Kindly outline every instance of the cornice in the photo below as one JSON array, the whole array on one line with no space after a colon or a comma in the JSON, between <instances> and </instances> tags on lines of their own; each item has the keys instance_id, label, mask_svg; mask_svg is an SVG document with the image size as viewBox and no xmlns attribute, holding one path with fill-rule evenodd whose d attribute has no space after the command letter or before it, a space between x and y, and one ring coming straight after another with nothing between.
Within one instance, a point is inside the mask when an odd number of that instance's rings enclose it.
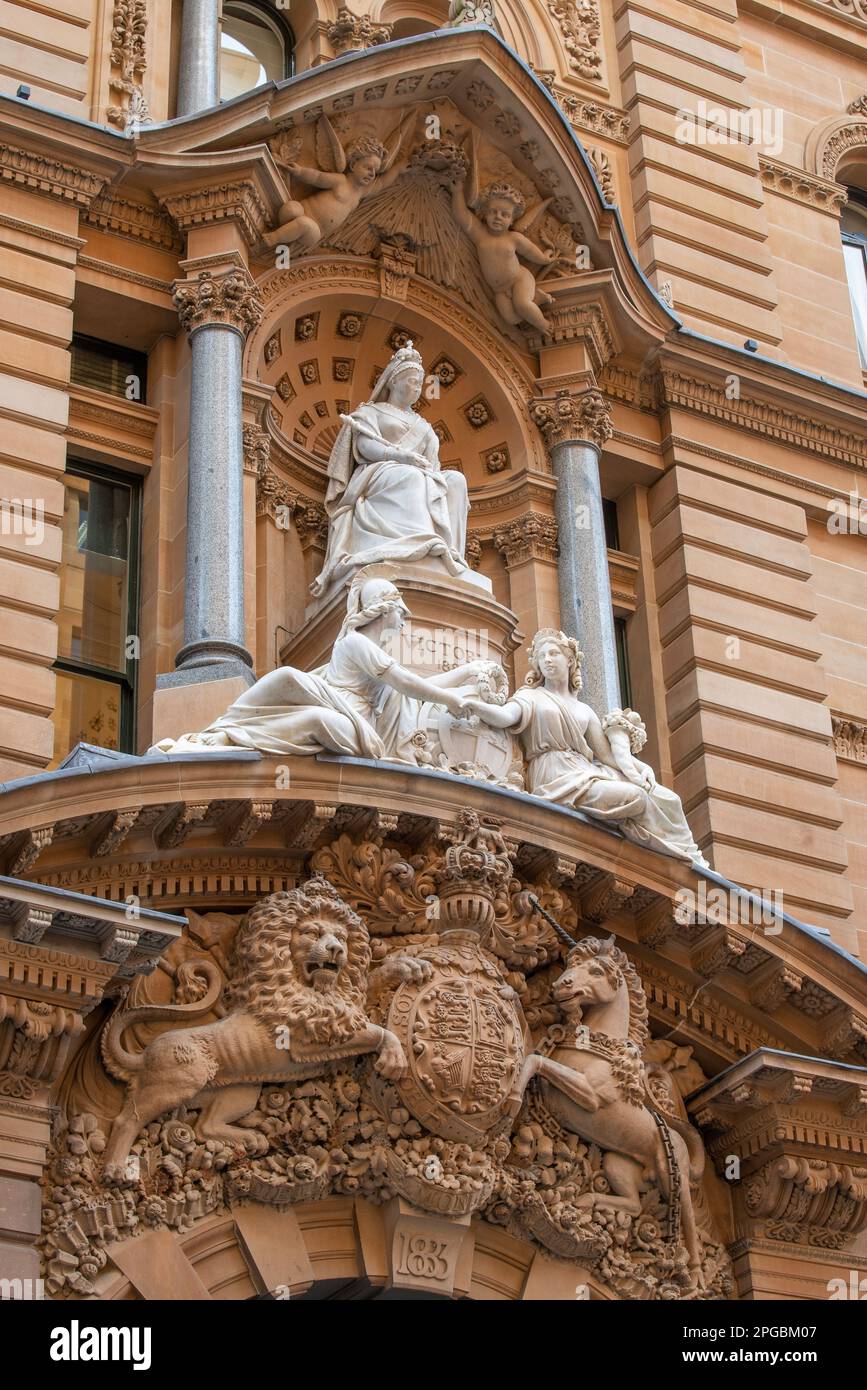
<instances>
[{"instance_id":1,"label":"cornice","mask_svg":"<svg viewBox=\"0 0 867 1390\"><path fill-rule=\"evenodd\" d=\"M134 404L99 391L73 384L69 389L70 411L76 418L106 424L119 432L140 435L150 439L154 437L159 420L159 414L155 409L139 404Z\"/></svg>"},{"instance_id":2,"label":"cornice","mask_svg":"<svg viewBox=\"0 0 867 1390\"><path fill-rule=\"evenodd\" d=\"M629 144L630 114L623 109L569 92L562 88L545 82L560 107L573 127L579 131L588 131L624 146ZM537 76L544 81L543 75L537 71Z\"/></svg>"},{"instance_id":3,"label":"cornice","mask_svg":"<svg viewBox=\"0 0 867 1390\"><path fill-rule=\"evenodd\" d=\"M826 423L793 407L762 399L757 394L741 392L741 399L728 399L723 382L714 382L676 370L664 368L660 374L663 407L680 406L774 439L793 448L804 450L860 468L867 467L867 429L861 432Z\"/></svg>"},{"instance_id":4,"label":"cornice","mask_svg":"<svg viewBox=\"0 0 867 1390\"><path fill-rule=\"evenodd\" d=\"M88 208L106 182L106 177L76 165L5 143L0 143L0 179L84 208Z\"/></svg>"},{"instance_id":5,"label":"cornice","mask_svg":"<svg viewBox=\"0 0 867 1390\"><path fill-rule=\"evenodd\" d=\"M78 251L87 244L86 239L69 235L49 228L5 214L0 213L0 225L35 238Z\"/></svg>"},{"instance_id":6,"label":"cornice","mask_svg":"<svg viewBox=\"0 0 867 1390\"><path fill-rule=\"evenodd\" d=\"M803 452L861 468L867 467L867 427L857 428L854 401L859 397L852 391L840 405L852 419L852 427L835 423L829 418L837 402L830 398L835 385L825 382L799 382L796 375L785 381L786 365L773 363L775 378L745 372L748 365L721 353L718 365L692 360L687 371L680 352L641 374L613 363L600 370L597 384L607 397L654 414L673 406L725 422L741 430L770 438ZM679 434L667 438L712 457L720 457L768 477L803 487L803 479L691 442ZM724 377L733 372L741 377L741 399L728 399ZM805 385L816 390L810 401L810 413L804 412ZM811 488L829 496L838 496L834 489L811 484ZM779 390L779 400L768 399L773 390Z\"/></svg>"},{"instance_id":7,"label":"cornice","mask_svg":"<svg viewBox=\"0 0 867 1390\"><path fill-rule=\"evenodd\" d=\"M109 261L104 261L93 257L80 255L78 259L78 267L89 270L166 295L171 296L173 288L172 282L159 279Z\"/></svg>"},{"instance_id":8,"label":"cornice","mask_svg":"<svg viewBox=\"0 0 867 1390\"><path fill-rule=\"evenodd\" d=\"M151 207L125 199L113 193L104 193L97 196L83 216L83 222L115 235L174 251L180 249L181 241L169 216L160 207Z\"/></svg>"},{"instance_id":9,"label":"cornice","mask_svg":"<svg viewBox=\"0 0 867 1390\"><path fill-rule=\"evenodd\" d=\"M625 553L609 549L607 553L612 600L615 606L634 612L637 605L636 589L640 563L636 557Z\"/></svg>"},{"instance_id":10,"label":"cornice","mask_svg":"<svg viewBox=\"0 0 867 1390\"><path fill-rule=\"evenodd\" d=\"M832 726L836 753L838 758L848 761L867 764L867 723L838 716L832 714Z\"/></svg>"},{"instance_id":11,"label":"cornice","mask_svg":"<svg viewBox=\"0 0 867 1390\"><path fill-rule=\"evenodd\" d=\"M269 214L253 178L234 182L163 195L161 201L179 230L186 233L191 229L210 225L216 222L235 221L249 247L258 246L269 223Z\"/></svg>"},{"instance_id":12,"label":"cornice","mask_svg":"<svg viewBox=\"0 0 867 1390\"><path fill-rule=\"evenodd\" d=\"M829 178L822 178L759 156L760 175L765 189L796 202L803 203L837 217L848 200L846 189Z\"/></svg>"}]
</instances>

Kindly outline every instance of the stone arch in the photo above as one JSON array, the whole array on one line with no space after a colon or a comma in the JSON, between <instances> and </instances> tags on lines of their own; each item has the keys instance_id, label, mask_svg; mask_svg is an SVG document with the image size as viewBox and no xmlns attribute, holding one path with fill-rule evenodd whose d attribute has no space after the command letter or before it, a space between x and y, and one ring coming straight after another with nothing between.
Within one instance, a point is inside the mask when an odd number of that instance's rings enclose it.
<instances>
[{"instance_id":1,"label":"stone arch","mask_svg":"<svg viewBox=\"0 0 867 1390\"><path fill-rule=\"evenodd\" d=\"M435 428L442 423L446 435L440 452L444 462L460 460L471 488L510 482L517 470L550 471L540 435L530 419L527 403L535 388L530 362L455 294L429 283L412 280L404 303L381 298L379 265L335 254L309 257L293 268L269 272L257 285L265 310L261 325L249 337L245 351L245 377L274 387L268 428L285 450L324 466L339 422L339 410L364 398L376 368L383 368L393 348L391 333L415 333L428 371L441 363L447 379L424 412ZM310 357L291 372L283 356L297 358L302 333L310 330ZM505 449L509 466L489 468L487 459ZM345 320L353 316L361 320L360 331L349 334ZM311 422L309 428L297 428L302 414ZM309 364L309 383L301 378Z\"/></svg>"},{"instance_id":2,"label":"stone arch","mask_svg":"<svg viewBox=\"0 0 867 1390\"><path fill-rule=\"evenodd\" d=\"M181 1233L162 1227L107 1247L108 1262L95 1282L94 1296L103 1300L243 1300L270 1294L284 1298L399 1297L495 1300L575 1300L577 1286L586 1286L591 1300L612 1298L584 1267L551 1258L535 1246L485 1222L429 1216L399 1199L378 1207L361 1198L336 1197L279 1208L246 1202L203 1218ZM440 1252L437 1261L408 1261L416 1273L409 1271L405 1254L412 1239Z\"/></svg>"},{"instance_id":3,"label":"stone arch","mask_svg":"<svg viewBox=\"0 0 867 1390\"><path fill-rule=\"evenodd\" d=\"M808 138L805 149L805 164L808 171L816 174L822 178L842 184L855 180L863 187L867 188L867 119L860 115L851 114L831 118L815 127Z\"/></svg>"}]
</instances>

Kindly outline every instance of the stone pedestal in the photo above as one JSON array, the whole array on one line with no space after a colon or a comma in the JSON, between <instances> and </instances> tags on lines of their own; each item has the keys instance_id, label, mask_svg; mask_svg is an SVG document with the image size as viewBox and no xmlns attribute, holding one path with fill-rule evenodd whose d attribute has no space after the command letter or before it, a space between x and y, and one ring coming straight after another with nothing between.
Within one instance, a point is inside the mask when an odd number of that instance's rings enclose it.
<instances>
[{"instance_id":1,"label":"stone pedestal","mask_svg":"<svg viewBox=\"0 0 867 1390\"><path fill-rule=\"evenodd\" d=\"M154 693L151 742L156 743L165 738L178 738L187 733L203 729L223 714L250 687L252 675L249 679L219 665L200 669L195 683L190 684L187 673L178 672L159 677L160 685Z\"/></svg>"},{"instance_id":2,"label":"stone pedestal","mask_svg":"<svg viewBox=\"0 0 867 1390\"><path fill-rule=\"evenodd\" d=\"M398 562L371 568L371 574L381 574L396 583L411 615L391 652L398 661L421 674L432 675L476 659L498 661L508 670L511 656L523 639L514 613L496 601L486 586L484 577L473 573L471 578L454 578L423 564ZM304 626L281 648L281 662L310 672L327 663L336 637L345 618L347 588L342 586L319 603L310 606Z\"/></svg>"}]
</instances>

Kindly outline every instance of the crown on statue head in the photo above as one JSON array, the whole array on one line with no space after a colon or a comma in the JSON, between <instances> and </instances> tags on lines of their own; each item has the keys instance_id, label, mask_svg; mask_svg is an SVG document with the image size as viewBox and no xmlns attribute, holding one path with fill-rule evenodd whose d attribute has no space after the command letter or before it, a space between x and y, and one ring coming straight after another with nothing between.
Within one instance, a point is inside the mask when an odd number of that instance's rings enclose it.
<instances>
[{"instance_id":1,"label":"crown on statue head","mask_svg":"<svg viewBox=\"0 0 867 1390\"><path fill-rule=\"evenodd\" d=\"M392 362L395 368L422 367L422 358L413 345L413 341L409 338L405 344L395 351L392 358Z\"/></svg>"}]
</instances>

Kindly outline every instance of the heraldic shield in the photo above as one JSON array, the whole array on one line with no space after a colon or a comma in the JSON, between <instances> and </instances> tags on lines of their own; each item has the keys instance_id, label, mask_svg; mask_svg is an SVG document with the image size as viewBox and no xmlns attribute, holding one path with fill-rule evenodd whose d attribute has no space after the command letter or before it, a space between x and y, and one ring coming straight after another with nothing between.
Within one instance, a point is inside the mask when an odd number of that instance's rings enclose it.
<instances>
[{"instance_id":1,"label":"heraldic shield","mask_svg":"<svg viewBox=\"0 0 867 1390\"><path fill-rule=\"evenodd\" d=\"M524 1039L521 1013L515 996L495 964L487 958L475 940L447 940L425 949L423 954L433 967L433 976L425 984L403 983L397 990L390 1006L388 1026L402 1042L409 1063L406 1073L395 1085L407 1109L434 1134L462 1142L475 1142L495 1129L502 1120L524 1061Z\"/></svg>"}]
</instances>

